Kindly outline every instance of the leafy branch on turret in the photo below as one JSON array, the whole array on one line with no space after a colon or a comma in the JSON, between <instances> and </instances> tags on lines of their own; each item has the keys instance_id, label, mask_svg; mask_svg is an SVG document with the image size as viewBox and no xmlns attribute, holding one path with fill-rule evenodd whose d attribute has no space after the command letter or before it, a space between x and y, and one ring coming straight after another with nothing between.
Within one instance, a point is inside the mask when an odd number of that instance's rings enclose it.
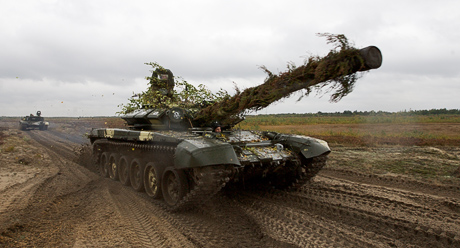
<instances>
[{"instance_id":1,"label":"leafy branch on turret","mask_svg":"<svg viewBox=\"0 0 460 248\"><path fill-rule=\"evenodd\" d=\"M261 67L268 75L264 83L258 86L240 90L236 86L236 95L230 96L224 89L214 94L202 84L195 87L179 77L175 78L175 88L165 85L161 78L153 77L147 77L150 82L150 87L136 98L132 98L128 104L122 106L122 113L127 113L144 106L149 106L149 108L166 109L174 107L180 107L192 112L189 120L195 126L205 126L214 121L218 121L223 125L231 126L242 120L242 116L249 111L258 111L281 99L288 97L293 93L301 91L305 97L314 91L321 92L324 88L327 93L332 92L330 102L338 102L345 96L352 92L355 83L361 76L360 72L380 67L382 61L381 54L378 48L372 46L361 49L354 48L343 34L336 35L327 33L317 34L326 38L328 44L334 44L334 48L324 57L312 56L306 59L303 65L297 67L293 64L288 64L287 71L275 74L263 66ZM156 71L163 73L171 72L156 63L145 63L153 67L153 76ZM163 88L168 90L162 92Z\"/></svg>"}]
</instances>

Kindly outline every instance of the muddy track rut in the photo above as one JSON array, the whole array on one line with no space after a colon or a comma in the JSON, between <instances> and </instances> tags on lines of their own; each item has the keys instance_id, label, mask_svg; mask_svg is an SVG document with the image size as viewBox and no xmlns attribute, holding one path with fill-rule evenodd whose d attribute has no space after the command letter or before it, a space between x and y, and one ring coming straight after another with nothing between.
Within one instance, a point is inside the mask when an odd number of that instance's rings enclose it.
<instances>
[{"instance_id":1,"label":"muddy track rut","mask_svg":"<svg viewBox=\"0 0 460 248\"><path fill-rule=\"evenodd\" d=\"M9 226L1 230L0 246L13 247L189 247L460 247L460 198L452 188L413 191L404 186L411 183L405 180L388 183L383 183L366 175L347 175L327 169L321 173L308 185L295 192L272 190L238 189L226 188L205 204L185 212L168 212L162 203L108 178L102 178L87 168L74 162L76 158L75 150L80 144L74 143L76 139L69 139L54 132L31 131L27 134L49 154L50 164L37 175L23 183L7 189L0 193L8 196L8 200L1 209L9 211Z\"/></svg>"}]
</instances>

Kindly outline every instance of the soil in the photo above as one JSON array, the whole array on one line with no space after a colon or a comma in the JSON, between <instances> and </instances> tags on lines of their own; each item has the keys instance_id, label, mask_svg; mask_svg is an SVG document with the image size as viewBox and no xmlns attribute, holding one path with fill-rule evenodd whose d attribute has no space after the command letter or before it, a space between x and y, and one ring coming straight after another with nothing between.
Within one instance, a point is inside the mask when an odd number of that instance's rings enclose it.
<instances>
[{"instance_id":1,"label":"soil","mask_svg":"<svg viewBox=\"0 0 460 248\"><path fill-rule=\"evenodd\" d=\"M0 247L460 247L460 184L455 171L445 180L419 178L408 175L369 170L364 165L358 170L352 166L354 162L366 165L363 159L372 158L369 163L379 163L387 158L392 161L403 153L405 159L414 158L413 163L429 162L443 168L446 164L459 166L459 147L384 147L378 148L334 147L327 165L309 184L294 193L270 189L224 190L207 202L189 211L169 212L162 203L108 178L102 178L96 172L87 152L89 146L83 134L92 126L102 124L97 122L51 123L48 131L18 131L15 122L2 120L0 124L0 241Z\"/></svg>"}]
</instances>

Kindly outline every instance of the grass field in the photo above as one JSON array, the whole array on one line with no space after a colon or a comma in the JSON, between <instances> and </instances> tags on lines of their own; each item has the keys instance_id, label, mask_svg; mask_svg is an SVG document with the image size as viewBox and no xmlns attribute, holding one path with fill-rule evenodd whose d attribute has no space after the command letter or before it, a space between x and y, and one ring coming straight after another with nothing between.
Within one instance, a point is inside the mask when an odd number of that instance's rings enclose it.
<instances>
[{"instance_id":1,"label":"grass field","mask_svg":"<svg viewBox=\"0 0 460 248\"><path fill-rule=\"evenodd\" d=\"M298 116L285 116L275 115L249 116L238 126L243 129L267 130L286 133L306 135L324 139L331 143L362 146L393 145L402 145L409 146L413 145L440 146L456 146L460 145L460 116L456 115L405 116L395 114L384 116L337 116L333 117L325 116L310 116L306 117Z\"/></svg>"}]
</instances>

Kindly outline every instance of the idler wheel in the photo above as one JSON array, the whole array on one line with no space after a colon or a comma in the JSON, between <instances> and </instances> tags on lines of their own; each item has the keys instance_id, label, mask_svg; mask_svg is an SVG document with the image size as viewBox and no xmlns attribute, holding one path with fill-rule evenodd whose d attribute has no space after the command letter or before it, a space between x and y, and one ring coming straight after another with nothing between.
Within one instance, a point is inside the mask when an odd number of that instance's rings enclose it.
<instances>
[{"instance_id":1,"label":"idler wheel","mask_svg":"<svg viewBox=\"0 0 460 248\"><path fill-rule=\"evenodd\" d=\"M144 187L147 194L155 199L159 199L162 195L160 183L161 181L161 177L158 166L154 163L150 162L146 164L144 172Z\"/></svg>"},{"instance_id":2,"label":"idler wheel","mask_svg":"<svg viewBox=\"0 0 460 248\"><path fill-rule=\"evenodd\" d=\"M165 168L162 178L162 182L161 182L163 197L168 206L175 207L184 197L188 192L189 188L187 180L185 173L181 170L177 170L172 167Z\"/></svg>"},{"instance_id":3,"label":"idler wheel","mask_svg":"<svg viewBox=\"0 0 460 248\"><path fill-rule=\"evenodd\" d=\"M144 189L143 176L143 168L142 163L139 159L135 158L137 159L133 159L130 165L129 172L130 180L132 188L137 191L141 191Z\"/></svg>"}]
</instances>

